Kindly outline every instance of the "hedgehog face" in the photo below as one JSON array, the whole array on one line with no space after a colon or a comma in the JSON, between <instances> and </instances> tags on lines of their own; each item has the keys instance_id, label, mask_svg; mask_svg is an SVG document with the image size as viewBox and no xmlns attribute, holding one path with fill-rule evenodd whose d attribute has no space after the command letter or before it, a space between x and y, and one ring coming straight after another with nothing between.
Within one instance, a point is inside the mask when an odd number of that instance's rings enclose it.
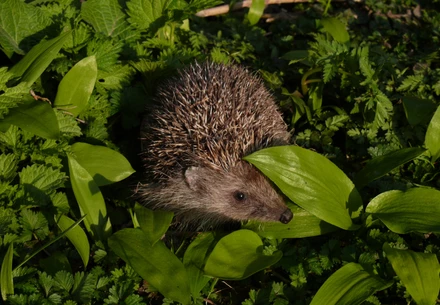
<instances>
[{"instance_id":1,"label":"hedgehog face","mask_svg":"<svg viewBox=\"0 0 440 305\"><path fill-rule=\"evenodd\" d=\"M264 221L279 221L283 223L287 223L291 220L293 216L281 197L275 190L264 176L251 165L243 161L239 161L235 166L226 171L219 169L196 167L189 168L185 172L185 181L191 191L194 192L194 197L197 202L197 209L204 210L205 215L211 215L211 219L222 218L227 218L235 220L248 220L250 219Z\"/></svg>"}]
</instances>

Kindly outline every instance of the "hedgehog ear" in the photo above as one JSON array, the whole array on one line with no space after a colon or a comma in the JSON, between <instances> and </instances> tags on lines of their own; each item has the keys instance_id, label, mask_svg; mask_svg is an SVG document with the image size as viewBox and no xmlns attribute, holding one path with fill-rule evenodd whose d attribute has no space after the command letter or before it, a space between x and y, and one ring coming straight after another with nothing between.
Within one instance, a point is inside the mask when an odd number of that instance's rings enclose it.
<instances>
[{"instance_id":1,"label":"hedgehog ear","mask_svg":"<svg viewBox=\"0 0 440 305\"><path fill-rule=\"evenodd\" d=\"M184 173L184 179L186 183L191 190L196 191L200 188L200 171L201 171L200 167L190 167L186 169Z\"/></svg>"}]
</instances>

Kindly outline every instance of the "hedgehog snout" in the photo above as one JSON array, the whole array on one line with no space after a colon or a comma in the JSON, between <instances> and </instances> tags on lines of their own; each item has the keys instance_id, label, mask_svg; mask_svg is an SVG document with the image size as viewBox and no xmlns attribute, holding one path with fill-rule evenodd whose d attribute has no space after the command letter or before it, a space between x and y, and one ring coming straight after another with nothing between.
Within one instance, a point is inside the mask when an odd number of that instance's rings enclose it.
<instances>
[{"instance_id":1,"label":"hedgehog snout","mask_svg":"<svg viewBox=\"0 0 440 305\"><path fill-rule=\"evenodd\" d=\"M279 219L280 222L284 224L286 224L290 222L293 217L293 214L290 209L286 209L281 215Z\"/></svg>"}]
</instances>

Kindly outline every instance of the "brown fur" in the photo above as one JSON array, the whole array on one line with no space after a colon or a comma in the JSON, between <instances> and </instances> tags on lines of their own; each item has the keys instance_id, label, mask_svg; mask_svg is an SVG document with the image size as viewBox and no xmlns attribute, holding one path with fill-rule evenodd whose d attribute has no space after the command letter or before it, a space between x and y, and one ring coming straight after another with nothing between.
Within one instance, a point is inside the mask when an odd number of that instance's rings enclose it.
<instances>
[{"instance_id":1,"label":"brown fur","mask_svg":"<svg viewBox=\"0 0 440 305\"><path fill-rule=\"evenodd\" d=\"M157 106L148 113L144 120L141 132L143 151L142 155L149 182L140 187L141 198L152 207L171 210L179 214L184 221L205 224L213 224L231 220L257 219L264 221L278 221L287 208L283 201L266 178L251 165L241 160L244 156L264 147L289 144L290 135L273 99L260 79L238 66L226 66L219 64L208 63L200 65L195 64L180 72L179 76L160 87L157 97ZM236 200L237 192L245 194L246 199Z\"/></svg>"}]
</instances>

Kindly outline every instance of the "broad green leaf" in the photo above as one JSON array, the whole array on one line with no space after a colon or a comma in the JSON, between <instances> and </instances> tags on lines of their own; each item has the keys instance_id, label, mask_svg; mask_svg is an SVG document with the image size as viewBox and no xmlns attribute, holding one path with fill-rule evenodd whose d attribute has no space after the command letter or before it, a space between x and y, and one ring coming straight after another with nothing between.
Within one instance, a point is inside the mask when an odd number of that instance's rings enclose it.
<instances>
[{"instance_id":1,"label":"broad green leaf","mask_svg":"<svg viewBox=\"0 0 440 305\"><path fill-rule=\"evenodd\" d=\"M335 18L330 17L328 18L323 18L321 21L324 31L328 32L336 41L343 43L348 42L350 38L347 29L346 31L346 26L342 22Z\"/></svg>"},{"instance_id":2,"label":"broad green leaf","mask_svg":"<svg viewBox=\"0 0 440 305\"><path fill-rule=\"evenodd\" d=\"M275 183L285 195L296 204L322 220L338 227L351 230L359 228L353 224L351 218L357 217L362 207L362 201L359 194L350 179L334 164L322 155L300 147L294 146L284 146L264 149L243 158L254 165Z\"/></svg>"},{"instance_id":3,"label":"broad green leaf","mask_svg":"<svg viewBox=\"0 0 440 305\"><path fill-rule=\"evenodd\" d=\"M149 239L151 244L154 245L166 232L173 218L174 213L168 211L158 210L154 211L144 207L137 203L136 202L135 208L135 212L137 221L141 229L146 235Z\"/></svg>"},{"instance_id":4,"label":"broad green leaf","mask_svg":"<svg viewBox=\"0 0 440 305\"><path fill-rule=\"evenodd\" d=\"M425 137L425 145L431 154L432 158L432 162L435 162L440 156L440 107L438 107L428 126L428 128Z\"/></svg>"},{"instance_id":5,"label":"broad green leaf","mask_svg":"<svg viewBox=\"0 0 440 305\"><path fill-rule=\"evenodd\" d=\"M366 208L366 212L372 214L379 219L392 231L401 234L405 234L411 232L419 232L424 233L433 232L440 233L440 191L434 189L422 188L412 188L404 192L397 190L388 191L381 194L372 199Z\"/></svg>"},{"instance_id":6,"label":"broad green leaf","mask_svg":"<svg viewBox=\"0 0 440 305\"><path fill-rule=\"evenodd\" d=\"M108 36L114 37L124 32L128 28L128 24L125 20L125 16L119 3L118 0L89 0L81 3L81 15L84 20L88 23L92 25L95 30L104 34Z\"/></svg>"},{"instance_id":7,"label":"broad green leaf","mask_svg":"<svg viewBox=\"0 0 440 305\"><path fill-rule=\"evenodd\" d=\"M10 72L14 74L17 77L21 77L21 81L28 84L30 87L37 79L46 69L52 61L57 55L59 51L70 36L71 32L69 31L62 34L57 37L47 41L42 42L35 46L15 65L11 68Z\"/></svg>"},{"instance_id":8,"label":"broad green leaf","mask_svg":"<svg viewBox=\"0 0 440 305\"><path fill-rule=\"evenodd\" d=\"M294 205L288 205L294 216L292 221L287 224L282 224L278 222L249 222L241 227L241 228L252 230L262 237L274 239L279 238L302 238L321 235L338 230L339 228L327 223L301 208Z\"/></svg>"},{"instance_id":9,"label":"broad green leaf","mask_svg":"<svg viewBox=\"0 0 440 305\"><path fill-rule=\"evenodd\" d=\"M289 65L294 63L302 61L308 58L308 50L292 50L294 51L289 51L280 57L286 60L289 60Z\"/></svg>"},{"instance_id":10,"label":"broad green leaf","mask_svg":"<svg viewBox=\"0 0 440 305\"><path fill-rule=\"evenodd\" d=\"M280 260L282 256L281 252L277 251L272 255L263 255L263 244L260 237L252 231L243 229L234 232L224 237L217 243L207 260L204 269L205 273L210 276L223 279L237 280L246 278L257 272L266 268L274 264Z\"/></svg>"},{"instance_id":11,"label":"broad green leaf","mask_svg":"<svg viewBox=\"0 0 440 305\"><path fill-rule=\"evenodd\" d=\"M249 11L247 16L248 22L249 20L250 25L254 25L258 22L262 15L264 11L265 7L265 0L252 0L251 7L250 5Z\"/></svg>"},{"instance_id":12,"label":"broad green leaf","mask_svg":"<svg viewBox=\"0 0 440 305\"><path fill-rule=\"evenodd\" d=\"M186 304L190 304L190 289L188 281L188 276L182 262L165 246L163 242L159 241L152 245L148 237L139 229L124 229L117 232L109 238L109 245L112 250L138 273L143 278L156 288L162 294L167 298Z\"/></svg>"},{"instance_id":13,"label":"broad green leaf","mask_svg":"<svg viewBox=\"0 0 440 305\"><path fill-rule=\"evenodd\" d=\"M183 258L183 262L188 274L189 278L188 280L189 282L192 296L195 298L200 294L200 292L210 279L210 277L205 276L203 269L206 259L212 248L216 239L215 235L211 232L206 232L197 236L191 243L186 250Z\"/></svg>"},{"instance_id":14,"label":"broad green leaf","mask_svg":"<svg viewBox=\"0 0 440 305\"><path fill-rule=\"evenodd\" d=\"M127 12L130 17L129 19L130 23L134 24L138 29L143 30L148 30L153 23L158 21L163 16L165 11L170 5L172 1L168 0L132 0L127 3L128 12Z\"/></svg>"},{"instance_id":15,"label":"broad green leaf","mask_svg":"<svg viewBox=\"0 0 440 305\"><path fill-rule=\"evenodd\" d=\"M14 294L14 288L12 272L13 254L13 244L12 242L9 246L7 251L3 259L2 266L1 264L0 279L0 285L2 298L5 302L8 294Z\"/></svg>"},{"instance_id":16,"label":"broad green leaf","mask_svg":"<svg viewBox=\"0 0 440 305\"><path fill-rule=\"evenodd\" d=\"M355 186L359 189L372 181L381 177L385 175L394 169L412 160L425 152L426 150L422 148L414 147L416 148L404 148L387 154L382 156L377 157L369 161L363 169L355 176L354 180Z\"/></svg>"},{"instance_id":17,"label":"broad green leaf","mask_svg":"<svg viewBox=\"0 0 440 305\"><path fill-rule=\"evenodd\" d=\"M436 104L429 100L425 99L421 99L416 97L407 96L402 98L405 113L408 121L411 125L415 125L426 122L429 120L436 108Z\"/></svg>"},{"instance_id":18,"label":"broad green leaf","mask_svg":"<svg viewBox=\"0 0 440 305\"><path fill-rule=\"evenodd\" d=\"M94 88L97 76L97 65L95 56L89 56L76 63L63 78L59 84L57 94L55 99L54 106L63 109L63 108L75 117L83 111L86 107Z\"/></svg>"},{"instance_id":19,"label":"broad green leaf","mask_svg":"<svg viewBox=\"0 0 440 305\"><path fill-rule=\"evenodd\" d=\"M93 178L98 186L106 185L123 180L135 172L125 157L119 153L107 147L103 146L92 145L85 143L78 142L72 145L72 152L75 159Z\"/></svg>"},{"instance_id":20,"label":"broad green leaf","mask_svg":"<svg viewBox=\"0 0 440 305\"><path fill-rule=\"evenodd\" d=\"M392 282L388 283L379 277L364 270L361 265L354 263L348 263L330 276L320 288L309 305L355 305L360 304L377 291L383 290L391 286Z\"/></svg>"},{"instance_id":21,"label":"broad green leaf","mask_svg":"<svg viewBox=\"0 0 440 305\"><path fill-rule=\"evenodd\" d=\"M51 21L39 7L20 0L4 0L0 2L0 45L2 49L8 57L11 57L14 52L23 55L26 53L21 49L20 44L26 38L42 30L50 25Z\"/></svg>"},{"instance_id":22,"label":"broad green leaf","mask_svg":"<svg viewBox=\"0 0 440 305\"><path fill-rule=\"evenodd\" d=\"M387 257L391 263L394 270L399 277L414 300L419 305L431 305L435 304L439 293L440 285L439 274L440 270L440 266L436 255L428 253L419 253L408 250L402 250L391 248L386 242L383 247Z\"/></svg>"},{"instance_id":23,"label":"broad green leaf","mask_svg":"<svg viewBox=\"0 0 440 305\"><path fill-rule=\"evenodd\" d=\"M75 158L68 156L68 161L71 185L82 215L86 216L84 223L88 231L91 233L95 240L99 240L101 241L106 240L111 233L111 224L107 212L103 196L97 185L90 174L77 162Z\"/></svg>"},{"instance_id":24,"label":"broad green leaf","mask_svg":"<svg viewBox=\"0 0 440 305\"><path fill-rule=\"evenodd\" d=\"M49 139L55 139L59 138L60 133L57 118L52 107L46 102L30 98L25 100L17 107L10 109L8 113L3 120L0 121L0 128L12 125L18 126L22 129L41 137Z\"/></svg>"},{"instance_id":25,"label":"broad green leaf","mask_svg":"<svg viewBox=\"0 0 440 305\"><path fill-rule=\"evenodd\" d=\"M84 264L84 267L87 267L88 262L90 253L90 246L86 234L80 226L76 226L68 231L65 235L71 242L74 246L78 252ZM65 231L70 227L75 224L75 221L64 215L62 215L59 219L57 223L58 227L63 231Z\"/></svg>"}]
</instances>

